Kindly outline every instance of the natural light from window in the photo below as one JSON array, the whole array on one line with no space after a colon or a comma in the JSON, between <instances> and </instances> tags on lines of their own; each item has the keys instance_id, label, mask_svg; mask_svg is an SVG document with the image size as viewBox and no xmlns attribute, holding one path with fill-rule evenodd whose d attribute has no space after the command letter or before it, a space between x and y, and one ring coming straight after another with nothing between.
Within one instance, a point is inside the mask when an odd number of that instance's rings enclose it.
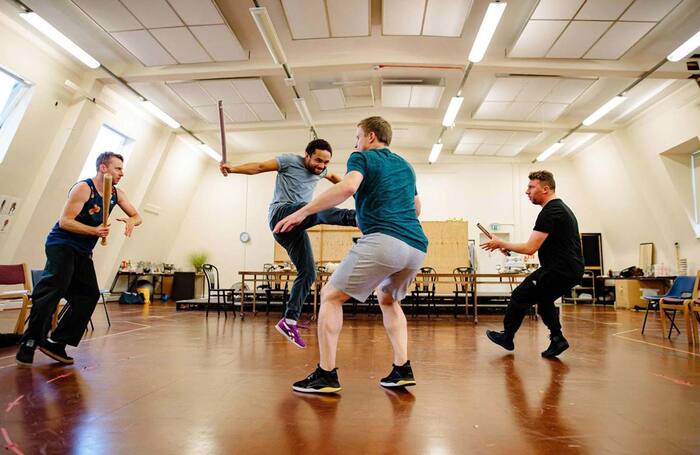
<instances>
[{"instance_id":1,"label":"natural light from window","mask_svg":"<svg viewBox=\"0 0 700 455\"><path fill-rule=\"evenodd\" d=\"M31 86L19 77L0 67L0 164L3 160L11 143L21 119L26 109L30 97L29 95Z\"/></svg>"},{"instance_id":2,"label":"natural light from window","mask_svg":"<svg viewBox=\"0 0 700 455\"><path fill-rule=\"evenodd\" d=\"M79 176L79 180L96 176L96 158L103 152L108 151L120 154L124 157L124 166L125 169L133 146L134 140L120 133L106 125L102 125L100 129L87 159Z\"/></svg>"}]
</instances>

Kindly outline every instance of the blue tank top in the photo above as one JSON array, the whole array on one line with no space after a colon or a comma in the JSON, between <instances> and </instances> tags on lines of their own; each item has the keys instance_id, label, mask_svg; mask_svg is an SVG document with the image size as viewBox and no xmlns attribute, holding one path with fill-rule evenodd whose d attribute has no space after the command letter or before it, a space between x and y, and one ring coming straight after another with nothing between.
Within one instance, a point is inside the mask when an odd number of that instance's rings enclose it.
<instances>
[{"instance_id":1,"label":"blue tank top","mask_svg":"<svg viewBox=\"0 0 700 455\"><path fill-rule=\"evenodd\" d=\"M58 221L53 227L48 236L46 242L46 246L61 245L67 245L72 247L79 252L87 254L91 254L99 238L96 236L74 233L60 228ZM87 183L91 190L89 199L85 203L79 214L74 219L83 224L95 227L99 226L102 222L102 210L103 198L99 194L91 178L81 181ZM110 213L118 201L116 187L112 192L109 209Z\"/></svg>"}]
</instances>

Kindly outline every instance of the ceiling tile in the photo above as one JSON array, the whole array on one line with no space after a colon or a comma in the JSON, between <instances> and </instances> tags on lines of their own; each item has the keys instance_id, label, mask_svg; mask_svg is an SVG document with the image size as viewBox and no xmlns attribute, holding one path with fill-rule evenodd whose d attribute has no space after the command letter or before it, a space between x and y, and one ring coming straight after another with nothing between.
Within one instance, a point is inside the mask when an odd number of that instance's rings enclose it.
<instances>
[{"instance_id":1,"label":"ceiling tile","mask_svg":"<svg viewBox=\"0 0 700 455\"><path fill-rule=\"evenodd\" d=\"M257 116L254 114L246 104L230 104L232 105L224 106L224 110L234 123L240 123L257 122L258 120Z\"/></svg>"},{"instance_id":2,"label":"ceiling tile","mask_svg":"<svg viewBox=\"0 0 700 455\"><path fill-rule=\"evenodd\" d=\"M241 79L233 79L232 82L237 91L247 103L275 103L268 91L262 79L258 78L243 78Z\"/></svg>"},{"instance_id":3,"label":"ceiling tile","mask_svg":"<svg viewBox=\"0 0 700 455\"><path fill-rule=\"evenodd\" d=\"M527 77L525 78L521 78L523 81L523 88L515 99L517 101L541 102L559 82L559 78L553 77Z\"/></svg>"},{"instance_id":4,"label":"ceiling tile","mask_svg":"<svg viewBox=\"0 0 700 455\"><path fill-rule=\"evenodd\" d=\"M585 56L588 59L618 59L634 45L650 30L655 26L655 23L643 22L618 22L603 36Z\"/></svg>"},{"instance_id":5,"label":"ceiling tile","mask_svg":"<svg viewBox=\"0 0 700 455\"><path fill-rule=\"evenodd\" d=\"M511 103L509 102L495 102L487 101L482 103L473 116L476 119L506 119L506 116Z\"/></svg>"},{"instance_id":6,"label":"ceiling tile","mask_svg":"<svg viewBox=\"0 0 700 455\"><path fill-rule=\"evenodd\" d=\"M178 63L172 57L155 39L147 30L140 30L138 31L115 32L111 34L114 38L145 65L150 66L169 65Z\"/></svg>"},{"instance_id":7,"label":"ceiling tile","mask_svg":"<svg viewBox=\"0 0 700 455\"><path fill-rule=\"evenodd\" d=\"M636 0L631 7L627 9L621 18L621 20L628 21L653 21L658 22L676 6L682 1L680 0Z\"/></svg>"},{"instance_id":8,"label":"ceiling tile","mask_svg":"<svg viewBox=\"0 0 700 455\"><path fill-rule=\"evenodd\" d=\"M497 151L497 156L502 156L513 157L519 154L522 150L524 146L505 144Z\"/></svg>"},{"instance_id":9,"label":"ceiling tile","mask_svg":"<svg viewBox=\"0 0 700 455\"><path fill-rule=\"evenodd\" d=\"M409 107L410 99L412 88L411 84L382 84L382 105L386 107Z\"/></svg>"},{"instance_id":10,"label":"ceiling tile","mask_svg":"<svg viewBox=\"0 0 700 455\"><path fill-rule=\"evenodd\" d=\"M529 119L530 115L539 103L533 102L512 102L508 108L505 115L505 119L510 120L525 120Z\"/></svg>"},{"instance_id":11,"label":"ceiling tile","mask_svg":"<svg viewBox=\"0 0 700 455\"><path fill-rule=\"evenodd\" d=\"M382 31L383 35L421 35L426 0L382 0Z\"/></svg>"},{"instance_id":12,"label":"ceiling tile","mask_svg":"<svg viewBox=\"0 0 700 455\"><path fill-rule=\"evenodd\" d=\"M516 98L523 88L524 79L520 77L497 77L494 83L486 97L486 101L514 101Z\"/></svg>"},{"instance_id":13,"label":"ceiling tile","mask_svg":"<svg viewBox=\"0 0 700 455\"><path fill-rule=\"evenodd\" d=\"M506 143L512 134L512 131L502 130L484 130L484 137L482 143L486 144L495 145L501 145Z\"/></svg>"},{"instance_id":14,"label":"ceiling tile","mask_svg":"<svg viewBox=\"0 0 700 455\"><path fill-rule=\"evenodd\" d=\"M473 155L479 147L481 143L459 143L454 152L454 154L467 155Z\"/></svg>"},{"instance_id":15,"label":"ceiling tile","mask_svg":"<svg viewBox=\"0 0 700 455\"><path fill-rule=\"evenodd\" d=\"M146 28L155 28L183 26L182 22L174 11L165 0L121 0L124 5L133 13Z\"/></svg>"},{"instance_id":16,"label":"ceiling tile","mask_svg":"<svg viewBox=\"0 0 700 455\"><path fill-rule=\"evenodd\" d=\"M109 32L131 30L136 30L144 28L140 22L117 0L73 0L75 4L103 28Z\"/></svg>"},{"instance_id":17,"label":"ceiling tile","mask_svg":"<svg viewBox=\"0 0 700 455\"><path fill-rule=\"evenodd\" d=\"M176 27L174 28L162 28L149 30L153 35L179 63L194 63L209 62L213 60L186 27Z\"/></svg>"},{"instance_id":18,"label":"ceiling tile","mask_svg":"<svg viewBox=\"0 0 700 455\"><path fill-rule=\"evenodd\" d=\"M276 105L271 103L266 103L262 104L250 104L250 107L255 113L261 121L277 121L284 120L285 118Z\"/></svg>"},{"instance_id":19,"label":"ceiling tile","mask_svg":"<svg viewBox=\"0 0 700 455\"><path fill-rule=\"evenodd\" d=\"M172 7L187 25L200 25L223 24L223 19L211 0L167 0Z\"/></svg>"},{"instance_id":20,"label":"ceiling tile","mask_svg":"<svg viewBox=\"0 0 700 455\"><path fill-rule=\"evenodd\" d=\"M409 107L416 108L434 108L438 107L444 88L443 86L421 85L414 85L412 89Z\"/></svg>"},{"instance_id":21,"label":"ceiling tile","mask_svg":"<svg viewBox=\"0 0 700 455\"><path fill-rule=\"evenodd\" d=\"M543 103L535 108L532 112L529 118L530 121L547 122L552 122L557 120L562 113L566 110L569 105L567 104Z\"/></svg>"},{"instance_id":22,"label":"ceiling tile","mask_svg":"<svg viewBox=\"0 0 700 455\"><path fill-rule=\"evenodd\" d=\"M212 105L217 102L203 89L199 83L195 82L188 82L186 83L175 83L167 84L170 88L182 98L185 102L191 106L201 106Z\"/></svg>"},{"instance_id":23,"label":"ceiling tile","mask_svg":"<svg viewBox=\"0 0 700 455\"><path fill-rule=\"evenodd\" d=\"M285 14L293 39L329 38L330 34L327 20L325 4L324 0L281 0Z\"/></svg>"},{"instance_id":24,"label":"ceiling tile","mask_svg":"<svg viewBox=\"0 0 700 455\"><path fill-rule=\"evenodd\" d=\"M211 25L190 27L190 30L215 61L221 62L247 60L249 56L248 52L243 49L237 38L225 24L220 25Z\"/></svg>"},{"instance_id":25,"label":"ceiling tile","mask_svg":"<svg viewBox=\"0 0 700 455\"><path fill-rule=\"evenodd\" d=\"M327 88L325 89L316 89L310 90L316 100L320 110L336 110L345 108L345 97L341 88Z\"/></svg>"},{"instance_id":26,"label":"ceiling tile","mask_svg":"<svg viewBox=\"0 0 700 455\"><path fill-rule=\"evenodd\" d=\"M586 2L575 17L576 20L616 20L634 0L587 0Z\"/></svg>"},{"instance_id":27,"label":"ceiling tile","mask_svg":"<svg viewBox=\"0 0 700 455\"><path fill-rule=\"evenodd\" d=\"M230 80L211 80L207 81L200 81L199 83L211 96L215 101L222 100L225 106L232 104L240 104L244 102L232 85Z\"/></svg>"},{"instance_id":28,"label":"ceiling tile","mask_svg":"<svg viewBox=\"0 0 700 455\"><path fill-rule=\"evenodd\" d=\"M370 0L326 0L329 22L330 20L330 32L333 37L366 36L370 36Z\"/></svg>"},{"instance_id":29,"label":"ceiling tile","mask_svg":"<svg viewBox=\"0 0 700 455\"><path fill-rule=\"evenodd\" d=\"M588 50L603 34L612 24L612 22L600 21L573 21L559 38L547 55L548 58L581 58Z\"/></svg>"},{"instance_id":30,"label":"ceiling tile","mask_svg":"<svg viewBox=\"0 0 700 455\"><path fill-rule=\"evenodd\" d=\"M531 19L546 20L560 20L573 18L576 13L585 0L540 0L540 1L531 18Z\"/></svg>"},{"instance_id":31,"label":"ceiling tile","mask_svg":"<svg viewBox=\"0 0 700 455\"><path fill-rule=\"evenodd\" d=\"M562 78L558 84L553 89L545 98L543 101L555 103L564 103L571 104L589 87L596 81L592 79L568 79Z\"/></svg>"},{"instance_id":32,"label":"ceiling tile","mask_svg":"<svg viewBox=\"0 0 700 455\"><path fill-rule=\"evenodd\" d=\"M517 131L515 131L508 140L507 144L519 146L523 147L527 145L536 139L542 132Z\"/></svg>"},{"instance_id":33,"label":"ceiling tile","mask_svg":"<svg viewBox=\"0 0 700 455\"><path fill-rule=\"evenodd\" d=\"M475 153L475 155L480 156L495 156L500 148L501 148L501 145L483 144L478 147L478 148Z\"/></svg>"},{"instance_id":34,"label":"ceiling tile","mask_svg":"<svg viewBox=\"0 0 700 455\"><path fill-rule=\"evenodd\" d=\"M433 36L458 37L461 36L464 25L472 6L472 0L428 0L426 9L422 35Z\"/></svg>"},{"instance_id":35,"label":"ceiling tile","mask_svg":"<svg viewBox=\"0 0 700 455\"><path fill-rule=\"evenodd\" d=\"M214 105L215 106L204 106L194 107L193 109L208 122L218 124L219 122L219 115L218 106ZM225 110L224 118L226 123L233 121L230 117L226 115L227 111Z\"/></svg>"},{"instance_id":36,"label":"ceiling tile","mask_svg":"<svg viewBox=\"0 0 700 455\"><path fill-rule=\"evenodd\" d=\"M461 139L460 138L460 143L466 143L479 144L483 142L486 136L487 130L466 129Z\"/></svg>"},{"instance_id":37,"label":"ceiling tile","mask_svg":"<svg viewBox=\"0 0 700 455\"><path fill-rule=\"evenodd\" d=\"M552 45L567 25L568 21L538 21L529 21L515 44L509 54L510 57L533 58L544 57Z\"/></svg>"}]
</instances>

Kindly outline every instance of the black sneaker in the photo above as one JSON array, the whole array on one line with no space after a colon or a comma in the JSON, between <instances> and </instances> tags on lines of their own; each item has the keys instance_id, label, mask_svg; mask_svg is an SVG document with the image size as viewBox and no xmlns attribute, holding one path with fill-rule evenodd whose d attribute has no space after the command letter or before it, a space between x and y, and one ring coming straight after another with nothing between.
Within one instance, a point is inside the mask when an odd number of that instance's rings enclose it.
<instances>
[{"instance_id":1,"label":"black sneaker","mask_svg":"<svg viewBox=\"0 0 700 455\"><path fill-rule=\"evenodd\" d=\"M323 393L327 394L340 392L341 388L338 379L337 372L337 368L335 368L331 371L325 371L319 366L317 366L316 370L313 372L305 379L294 383L292 387L296 392L313 393Z\"/></svg>"},{"instance_id":2,"label":"black sneaker","mask_svg":"<svg viewBox=\"0 0 700 455\"><path fill-rule=\"evenodd\" d=\"M403 366L392 365L392 370L388 376L381 379L379 384L384 387L403 387L416 385L416 383L409 360Z\"/></svg>"},{"instance_id":3,"label":"black sneaker","mask_svg":"<svg viewBox=\"0 0 700 455\"><path fill-rule=\"evenodd\" d=\"M21 365L31 366L33 362L35 350L34 340L30 340L26 343L22 343L19 348L16 355L16 362Z\"/></svg>"},{"instance_id":4,"label":"black sneaker","mask_svg":"<svg viewBox=\"0 0 700 455\"><path fill-rule=\"evenodd\" d=\"M43 345L39 347L40 351L49 357L63 364L70 365L74 363L74 359L72 357L68 356L65 350L65 344L52 341L48 340Z\"/></svg>"},{"instance_id":5,"label":"black sneaker","mask_svg":"<svg viewBox=\"0 0 700 455\"><path fill-rule=\"evenodd\" d=\"M562 353L569 348L568 342L563 335L559 334L560 335L550 335L550 339L551 341L549 346L546 350L541 353L541 356L545 358L552 358L556 357Z\"/></svg>"},{"instance_id":6,"label":"black sneaker","mask_svg":"<svg viewBox=\"0 0 700 455\"><path fill-rule=\"evenodd\" d=\"M494 343L499 345L505 349L509 351L514 351L514 346L513 339L506 336L504 332L499 332L488 330L486 332L487 337Z\"/></svg>"}]
</instances>

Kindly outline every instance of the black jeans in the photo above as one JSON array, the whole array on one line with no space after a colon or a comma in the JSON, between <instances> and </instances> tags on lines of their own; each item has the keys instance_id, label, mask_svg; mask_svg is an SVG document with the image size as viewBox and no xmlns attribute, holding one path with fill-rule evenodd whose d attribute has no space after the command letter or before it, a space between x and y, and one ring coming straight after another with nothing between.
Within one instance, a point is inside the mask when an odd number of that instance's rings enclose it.
<instances>
[{"instance_id":1,"label":"black jeans","mask_svg":"<svg viewBox=\"0 0 700 455\"><path fill-rule=\"evenodd\" d=\"M284 315L285 318L298 320L302 306L309 294L311 286L316 278L316 271L312 248L306 229L321 224L325 224L345 226L356 226L356 210L332 208L308 217L291 231L280 234L273 234L275 239L287 252L297 271L297 275L294 281ZM270 227L272 230L279 221L306 205L306 203L286 204L278 208L270 221Z\"/></svg>"},{"instance_id":2,"label":"black jeans","mask_svg":"<svg viewBox=\"0 0 700 455\"><path fill-rule=\"evenodd\" d=\"M507 307L504 322L504 333L511 338L515 335L528 311L532 305L538 304L538 313L553 336L561 334L561 327L558 310L554 303L557 299L570 292L572 288L580 282L582 276L566 276L545 268L541 268L526 277L523 281L512 293L510 302Z\"/></svg>"},{"instance_id":3,"label":"black jeans","mask_svg":"<svg viewBox=\"0 0 700 455\"><path fill-rule=\"evenodd\" d=\"M92 258L88 255L80 253L69 246L45 246L47 260L43 274L32 293L32 304L28 326L22 338L22 344L34 339L34 345L39 346L44 343L51 328L52 317L61 298L65 298L69 306L51 334L52 341L78 346L99 298L100 294Z\"/></svg>"}]
</instances>

